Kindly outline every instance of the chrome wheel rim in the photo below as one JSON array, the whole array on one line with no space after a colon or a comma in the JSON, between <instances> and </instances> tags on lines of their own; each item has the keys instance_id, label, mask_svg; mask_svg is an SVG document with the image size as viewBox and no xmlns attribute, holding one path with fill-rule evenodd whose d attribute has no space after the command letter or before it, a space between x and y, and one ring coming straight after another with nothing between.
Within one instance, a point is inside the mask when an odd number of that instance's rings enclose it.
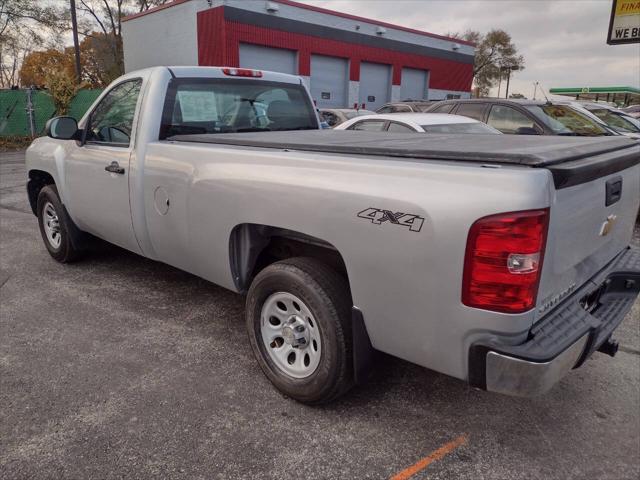
<instances>
[{"instance_id":1,"label":"chrome wheel rim","mask_svg":"<svg viewBox=\"0 0 640 480\"><path fill-rule=\"evenodd\" d=\"M56 249L60 247L61 243L61 233L58 215L52 203L48 202L43 206L43 224L46 237L51 246Z\"/></svg>"},{"instance_id":2,"label":"chrome wheel rim","mask_svg":"<svg viewBox=\"0 0 640 480\"><path fill-rule=\"evenodd\" d=\"M321 342L319 328L311 311L298 297L286 292L278 292L269 296L264 303L261 312L260 327L263 344L270 358L282 372L294 378L305 378L314 373L319 364L321 356Z\"/></svg>"}]
</instances>

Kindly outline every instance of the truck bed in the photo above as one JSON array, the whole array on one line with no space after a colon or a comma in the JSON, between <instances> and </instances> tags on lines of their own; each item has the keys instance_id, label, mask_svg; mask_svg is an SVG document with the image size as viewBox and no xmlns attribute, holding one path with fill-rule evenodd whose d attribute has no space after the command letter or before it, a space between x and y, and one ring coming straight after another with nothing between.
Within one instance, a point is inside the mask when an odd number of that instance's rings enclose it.
<instances>
[{"instance_id":1,"label":"truck bed","mask_svg":"<svg viewBox=\"0 0 640 480\"><path fill-rule=\"evenodd\" d=\"M225 134L179 135L168 137L167 141L205 143L260 148L283 149L341 154L406 158L418 160L435 160L517 165L549 169L553 175L556 188L565 188L625 169L640 162L640 143L620 136L596 137L532 136L514 135L473 135L394 133L351 131L312 130L308 131L256 132Z\"/></svg>"}]
</instances>

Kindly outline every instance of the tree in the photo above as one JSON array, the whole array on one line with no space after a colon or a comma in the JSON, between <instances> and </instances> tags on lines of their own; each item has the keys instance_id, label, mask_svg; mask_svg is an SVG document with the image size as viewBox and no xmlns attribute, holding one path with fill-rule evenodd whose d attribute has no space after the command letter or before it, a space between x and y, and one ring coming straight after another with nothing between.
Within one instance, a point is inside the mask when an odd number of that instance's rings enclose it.
<instances>
[{"instance_id":1,"label":"tree","mask_svg":"<svg viewBox=\"0 0 640 480\"><path fill-rule=\"evenodd\" d=\"M100 79L100 83L105 83L106 78L111 80L124 73L124 65L122 35L122 19L131 14L141 12L168 2L170 0L79 0L76 7L81 18L80 25L80 34L86 37L82 43L87 42L85 46L86 51L100 56L98 63L105 68L101 70L94 68L89 75ZM96 67L90 59L84 58L81 51L81 61L84 65Z\"/></svg>"},{"instance_id":2,"label":"tree","mask_svg":"<svg viewBox=\"0 0 640 480\"><path fill-rule=\"evenodd\" d=\"M18 73L22 62L32 49L57 43L63 22L59 11L48 2L44 2L37 0L0 0L0 87L7 88L17 84L19 80Z\"/></svg>"},{"instance_id":3,"label":"tree","mask_svg":"<svg viewBox=\"0 0 640 480\"><path fill-rule=\"evenodd\" d=\"M123 73L123 66L122 57L115 57L111 54L110 45L112 39L103 33L93 31L91 35L87 35L80 44L80 53L82 74L81 79L93 87L105 87L112 81ZM118 49L121 51L121 44Z\"/></svg>"},{"instance_id":4,"label":"tree","mask_svg":"<svg viewBox=\"0 0 640 480\"><path fill-rule=\"evenodd\" d=\"M495 29L483 35L477 31L468 30L463 34L454 33L449 36L474 43L476 47L473 72L473 81L475 86L479 91L481 95L488 95L491 88L495 86L508 70L524 70L524 58L519 53L509 34L503 30Z\"/></svg>"},{"instance_id":5,"label":"tree","mask_svg":"<svg viewBox=\"0 0 640 480\"><path fill-rule=\"evenodd\" d=\"M19 75L21 84L26 87L30 86L43 87L47 87L47 79L57 72L61 72L74 78L74 70L73 57L67 52L54 49L48 49L41 51L35 51L28 54L25 58L20 69Z\"/></svg>"},{"instance_id":6,"label":"tree","mask_svg":"<svg viewBox=\"0 0 640 480\"><path fill-rule=\"evenodd\" d=\"M40 0L0 0L0 88L6 88L20 83L21 66L32 51L52 48L59 50L64 34L71 31L71 25L69 4L67 0L46 1ZM80 33L84 41L91 38L85 45L86 51L94 55L99 52L100 59L97 63L90 57L81 53L83 68L90 68L89 74L82 73L82 78L90 77L93 83L102 85L124 72L121 31L122 19L128 15L146 10L166 3L171 0L75 0L80 24ZM37 84L42 84L41 77Z\"/></svg>"},{"instance_id":7,"label":"tree","mask_svg":"<svg viewBox=\"0 0 640 480\"><path fill-rule=\"evenodd\" d=\"M75 80L75 71L71 72L63 70L48 72L45 81L47 88L56 108L57 115L66 115L71 102L82 85L78 85Z\"/></svg>"}]
</instances>

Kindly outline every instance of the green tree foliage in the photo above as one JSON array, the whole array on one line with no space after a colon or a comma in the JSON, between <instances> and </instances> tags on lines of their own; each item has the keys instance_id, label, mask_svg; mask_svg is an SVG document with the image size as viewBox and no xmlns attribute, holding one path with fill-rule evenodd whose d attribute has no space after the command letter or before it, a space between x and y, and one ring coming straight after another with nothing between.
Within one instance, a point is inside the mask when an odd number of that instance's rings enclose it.
<instances>
[{"instance_id":1,"label":"green tree foliage","mask_svg":"<svg viewBox=\"0 0 640 480\"><path fill-rule=\"evenodd\" d=\"M79 86L76 82L75 73L69 73L68 71L61 70L57 71L52 71L48 72L45 81L47 89L53 100L58 115L65 115L67 112L71 102L75 96L78 90L82 85Z\"/></svg>"},{"instance_id":2,"label":"green tree foliage","mask_svg":"<svg viewBox=\"0 0 640 480\"><path fill-rule=\"evenodd\" d=\"M497 84L500 78L504 78L509 70L523 70L525 65L524 58L518 51L509 34L503 30L495 29L483 34L477 31L469 30L462 34L455 33L450 36L474 43L476 47L473 74L474 85L479 91L482 97L489 94L489 90Z\"/></svg>"}]
</instances>

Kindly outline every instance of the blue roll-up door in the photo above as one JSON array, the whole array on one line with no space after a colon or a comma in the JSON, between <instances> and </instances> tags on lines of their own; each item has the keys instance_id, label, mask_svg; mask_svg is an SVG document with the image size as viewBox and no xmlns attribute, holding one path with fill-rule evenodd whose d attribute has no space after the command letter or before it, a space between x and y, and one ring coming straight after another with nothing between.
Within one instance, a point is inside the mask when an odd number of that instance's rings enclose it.
<instances>
[{"instance_id":1,"label":"blue roll-up door","mask_svg":"<svg viewBox=\"0 0 640 480\"><path fill-rule=\"evenodd\" d=\"M420 70L411 68L402 68L401 79L400 100L419 100L428 98L428 72L424 70Z\"/></svg>"},{"instance_id":2,"label":"blue roll-up door","mask_svg":"<svg viewBox=\"0 0 640 480\"><path fill-rule=\"evenodd\" d=\"M365 103L366 109L374 110L389 101L391 86L391 66L382 64L362 62L360 69L359 104Z\"/></svg>"},{"instance_id":3,"label":"blue roll-up door","mask_svg":"<svg viewBox=\"0 0 640 480\"><path fill-rule=\"evenodd\" d=\"M241 43L239 49L239 59L240 67L278 72L290 74L297 74L297 56L296 51L284 49L266 47L250 44Z\"/></svg>"},{"instance_id":4,"label":"blue roll-up door","mask_svg":"<svg viewBox=\"0 0 640 480\"><path fill-rule=\"evenodd\" d=\"M334 57L319 55L311 55L311 78L310 83L312 96L318 108L344 108L348 107L347 102L348 80L348 61L343 58Z\"/></svg>"}]
</instances>

